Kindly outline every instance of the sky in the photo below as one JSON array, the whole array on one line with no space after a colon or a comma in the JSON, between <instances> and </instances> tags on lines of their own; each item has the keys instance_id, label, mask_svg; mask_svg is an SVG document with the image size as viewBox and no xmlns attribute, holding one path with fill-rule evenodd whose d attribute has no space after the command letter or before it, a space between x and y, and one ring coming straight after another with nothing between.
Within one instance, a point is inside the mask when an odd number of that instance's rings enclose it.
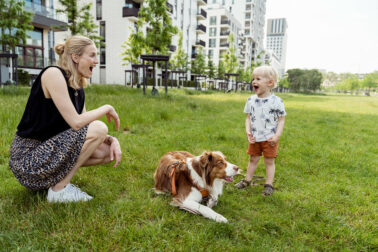
<instances>
[{"instance_id":1,"label":"sky","mask_svg":"<svg viewBox=\"0 0 378 252\"><path fill-rule=\"evenodd\" d=\"M286 65L286 69L299 68L314 69L323 69L329 72L343 73L347 72L354 73L369 73L378 70L378 0L266 0L266 18L286 18L288 25L288 39Z\"/></svg>"}]
</instances>

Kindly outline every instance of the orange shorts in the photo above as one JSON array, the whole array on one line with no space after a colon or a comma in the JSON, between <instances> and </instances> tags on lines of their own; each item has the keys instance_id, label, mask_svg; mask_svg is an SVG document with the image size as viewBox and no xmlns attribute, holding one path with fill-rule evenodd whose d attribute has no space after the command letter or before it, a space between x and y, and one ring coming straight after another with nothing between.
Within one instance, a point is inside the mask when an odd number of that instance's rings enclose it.
<instances>
[{"instance_id":1,"label":"orange shorts","mask_svg":"<svg viewBox=\"0 0 378 252\"><path fill-rule=\"evenodd\" d=\"M264 157L272 158L276 158L277 157L278 141L277 144L274 146L273 146L269 143L266 141L262 141L264 142L257 142L253 144L249 143L249 148L248 146L247 154L254 156L262 156L263 153Z\"/></svg>"}]
</instances>

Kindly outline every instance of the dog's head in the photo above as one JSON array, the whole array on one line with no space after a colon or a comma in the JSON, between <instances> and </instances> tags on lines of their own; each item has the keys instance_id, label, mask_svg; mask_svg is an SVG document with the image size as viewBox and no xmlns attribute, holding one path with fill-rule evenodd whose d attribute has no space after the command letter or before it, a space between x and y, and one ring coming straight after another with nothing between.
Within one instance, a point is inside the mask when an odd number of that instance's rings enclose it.
<instances>
[{"instance_id":1,"label":"dog's head","mask_svg":"<svg viewBox=\"0 0 378 252\"><path fill-rule=\"evenodd\" d=\"M205 152L201 154L199 160L199 164L201 168L205 174L206 182L208 185L212 185L215 179L221 179L227 182L233 182L233 176L238 175L240 170L239 167L226 161L224 154L220 152Z\"/></svg>"}]
</instances>

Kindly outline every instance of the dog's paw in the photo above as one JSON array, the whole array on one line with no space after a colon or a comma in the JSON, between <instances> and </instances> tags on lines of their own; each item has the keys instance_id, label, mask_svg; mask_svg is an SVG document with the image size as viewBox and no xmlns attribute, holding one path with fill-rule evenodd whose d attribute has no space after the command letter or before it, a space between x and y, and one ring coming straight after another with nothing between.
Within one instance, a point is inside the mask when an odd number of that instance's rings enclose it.
<instances>
[{"instance_id":1,"label":"dog's paw","mask_svg":"<svg viewBox=\"0 0 378 252\"><path fill-rule=\"evenodd\" d=\"M224 223L228 223L228 220L224 217L223 216L218 214L219 215L215 216L215 221L217 222Z\"/></svg>"},{"instance_id":2,"label":"dog's paw","mask_svg":"<svg viewBox=\"0 0 378 252\"><path fill-rule=\"evenodd\" d=\"M215 200L212 198L210 198L207 204L208 207L211 208L212 208L217 205L217 200Z\"/></svg>"}]
</instances>

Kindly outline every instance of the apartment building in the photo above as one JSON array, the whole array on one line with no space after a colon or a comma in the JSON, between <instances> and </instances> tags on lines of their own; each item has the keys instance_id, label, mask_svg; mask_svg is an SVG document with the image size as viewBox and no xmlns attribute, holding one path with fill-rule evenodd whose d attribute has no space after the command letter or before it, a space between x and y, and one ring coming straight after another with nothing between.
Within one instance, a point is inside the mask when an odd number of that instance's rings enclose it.
<instances>
[{"instance_id":1,"label":"apartment building","mask_svg":"<svg viewBox=\"0 0 378 252\"><path fill-rule=\"evenodd\" d=\"M143 4L143 0L114 0L110 1L100 0L90 0L92 3L92 16L94 16L99 27L99 34L104 38L105 46L99 49L99 64L96 68L91 79L93 83L112 84L121 84L125 83L126 77L125 70L132 70L131 64L122 60L121 54L125 49L123 46L125 41L127 41L132 31L136 29L136 23L138 20L138 13ZM172 24L178 27L183 32L183 48L188 56L194 58L198 47L204 47L206 43L201 37L206 31L206 25L203 23L207 16L203 6L207 5L207 0L168 0L167 3L168 10L171 16ZM175 35L169 48L170 55L177 49L178 35ZM61 42L69 36L69 33L57 35L57 41Z\"/></svg>"},{"instance_id":2,"label":"apartment building","mask_svg":"<svg viewBox=\"0 0 378 252\"><path fill-rule=\"evenodd\" d=\"M264 46L263 42L264 38L264 33L266 5L266 0L208 0L214 4L216 3L223 6L226 9L238 19L242 26L242 30L239 38L240 54L240 64L245 68L251 65L252 62L263 61L263 56Z\"/></svg>"},{"instance_id":3,"label":"apartment building","mask_svg":"<svg viewBox=\"0 0 378 252\"><path fill-rule=\"evenodd\" d=\"M285 72L286 59L287 39L287 29L288 27L287 22L285 18L279 18L277 19L268 19L267 24L267 35L266 48L273 51L277 56L279 60L281 67L277 70L282 78Z\"/></svg>"},{"instance_id":4,"label":"apartment building","mask_svg":"<svg viewBox=\"0 0 378 252\"><path fill-rule=\"evenodd\" d=\"M26 40L26 45L18 45L16 48L17 60L18 68L27 71L33 77L37 76L42 68L52 64L55 62L55 55L53 48L55 45L55 39L54 34L64 31L60 26L67 24L67 15L56 12L55 4L55 0L25 0L25 9L33 13L34 13L32 24L34 28L32 31L28 31L27 34L31 37ZM9 64L1 64L1 81L4 82L10 79L11 71Z\"/></svg>"},{"instance_id":5,"label":"apartment building","mask_svg":"<svg viewBox=\"0 0 378 252\"><path fill-rule=\"evenodd\" d=\"M238 49L238 42L239 34L242 28L241 24L231 12L225 8L222 4L216 3L208 4L206 9L208 17L206 23L208 30L204 36L205 40L208 42L206 46L206 53L214 63L216 65L218 65L219 59L222 59L227 50L230 46L228 39L230 34L234 34L234 47ZM236 49L236 54L239 55L240 51Z\"/></svg>"}]
</instances>

